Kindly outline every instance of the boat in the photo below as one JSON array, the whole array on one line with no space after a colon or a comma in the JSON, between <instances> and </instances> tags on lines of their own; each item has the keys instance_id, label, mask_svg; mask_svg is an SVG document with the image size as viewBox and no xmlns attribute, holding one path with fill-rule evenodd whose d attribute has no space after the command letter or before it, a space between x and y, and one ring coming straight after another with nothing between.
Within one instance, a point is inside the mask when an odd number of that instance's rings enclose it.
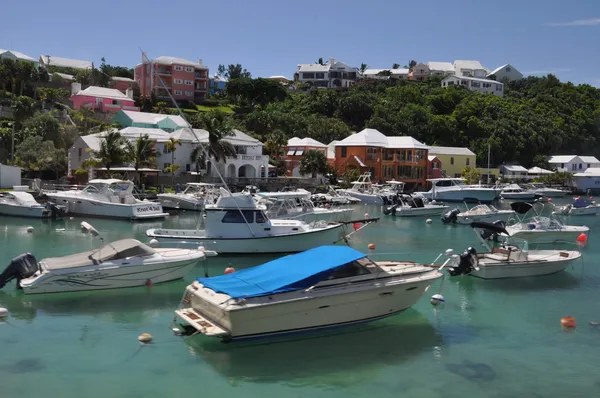
<instances>
[{"instance_id":1,"label":"boat","mask_svg":"<svg viewBox=\"0 0 600 398\"><path fill-rule=\"evenodd\" d=\"M311 200L311 193L305 190L296 190L298 191L278 192L262 192L255 194L259 199L258 203L265 205L267 209L266 214L270 219L287 219L300 220L309 223L322 220L327 221L348 221L353 211L351 208L336 206L315 207Z\"/></svg>"},{"instance_id":2,"label":"boat","mask_svg":"<svg viewBox=\"0 0 600 398\"><path fill-rule=\"evenodd\" d=\"M0 214L2 215L35 218L60 218L65 214L65 209L63 206L59 206L52 202L49 202L45 205L39 204L31 194L27 192L17 190L10 192L0 192Z\"/></svg>"},{"instance_id":3,"label":"boat","mask_svg":"<svg viewBox=\"0 0 600 398\"><path fill-rule=\"evenodd\" d=\"M137 220L163 218L169 214L164 212L160 203L152 202L146 200L140 201L133 196L134 183L130 181L115 179L93 179L81 190L55 191L42 191L42 195L51 199L57 204L65 206L67 214L74 214L98 217L115 218Z\"/></svg>"},{"instance_id":4,"label":"boat","mask_svg":"<svg viewBox=\"0 0 600 398\"><path fill-rule=\"evenodd\" d=\"M352 182L352 187L348 189L340 189L336 190L341 194L350 196L360 200L364 204L384 204L383 196L389 195L391 193L383 190L381 186L376 185L371 182L371 173L368 172L361 175L358 180Z\"/></svg>"},{"instance_id":5,"label":"boat","mask_svg":"<svg viewBox=\"0 0 600 398\"><path fill-rule=\"evenodd\" d=\"M189 182L191 183L186 183L185 188L183 192L175 193L166 193L158 194L157 197L163 208L168 208L172 209L198 211L202 211L205 199L209 192L216 189L215 185L206 183Z\"/></svg>"},{"instance_id":6,"label":"boat","mask_svg":"<svg viewBox=\"0 0 600 398\"><path fill-rule=\"evenodd\" d=\"M571 264L583 256L579 250L530 250L527 240L517 238L509 233L503 226L481 222L473 222L470 227L486 230L488 233L505 235L505 239L499 247L491 247L485 240L480 238L487 250L486 252L478 252L472 247L468 248L463 254L454 256L454 261L446 265L451 276L467 275L484 279L495 279L539 276L552 274L562 271Z\"/></svg>"},{"instance_id":7,"label":"boat","mask_svg":"<svg viewBox=\"0 0 600 398\"><path fill-rule=\"evenodd\" d=\"M543 184L539 183L530 183L530 190L537 194L542 195L547 198L560 198L564 197L570 193L568 191L554 188L547 187Z\"/></svg>"},{"instance_id":8,"label":"boat","mask_svg":"<svg viewBox=\"0 0 600 398\"><path fill-rule=\"evenodd\" d=\"M573 174L573 181L578 190L582 192L596 191L600 190L600 168L596 167L592 167L587 169L583 172Z\"/></svg>"},{"instance_id":9,"label":"boat","mask_svg":"<svg viewBox=\"0 0 600 398\"><path fill-rule=\"evenodd\" d=\"M181 279L197 264L208 255L217 255L213 252L207 252L203 248L189 249L153 248L135 239L123 239L107 243L98 249L60 257L46 258L39 261L30 253L24 253L14 258L4 272L0 275L0 289L12 280L16 278L18 289L22 289L25 294L68 292L123 288L141 286ZM95 236L99 236L98 231L83 221L82 226Z\"/></svg>"},{"instance_id":10,"label":"boat","mask_svg":"<svg viewBox=\"0 0 600 398\"><path fill-rule=\"evenodd\" d=\"M543 194L540 194L533 190L526 190L522 188L517 184L510 184L507 186L502 188L500 195L502 199L521 200L534 200L539 198L543 196Z\"/></svg>"},{"instance_id":11,"label":"boat","mask_svg":"<svg viewBox=\"0 0 600 398\"><path fill-rule=\"evenodd\" d=\"M176 316L185 323L175 331L185 335L198 334L220 338L223 342L267 338L365 323L394 315L407 309L415 304L432 283L443 275L437 269L416 263L403 261L388 261L374 262L364 254L347 246L322 246L294 255L286 256L255 267L211 278L199 278L186 288L181 308L175 310Z\"/></svg>"},{"instance_id":12,"label":"boat","mask_svg":"<svg viewBox=\"0 0 600 398\"><path fill-rule=\"evenodd\" d=\"M345 225L355 223L351 221L342 223L328 223L322 222L309 224L298 220L291 220L269 219L265 212L267 207L257 203L249 193L232 193L220 187L220 196L215 204L205 204L205 230L177 229L150 229L146 231L147 236L158 241L162 244L203 246L219 253L288 253L299 252L326 244L333 244L345 239ZM370 219L365 222L375 221L378 219Z\"/></svg>"},{"instance_id":13,"label":"boat","mask_svg":"<svg viewBox=\"0 0 600 398\"><path fill-rule=\"evenodd\" d=\"M471 208L470 209L465 201L466 211L462 212L457 208L446 213L442 218L442 223L456 223L464 225L470 224L473 222L491 222L500 221L507 223L511 218L515 216L515 210L508 210L498 209L492 205L482 204L477 205Z\"/></svg>"},{"instance_id":14,"label":"boat","mask_svg":"<svg viewBox=\"0 0 600 398\"><path fill-rule=\"evenodd\" d=\"M383 210L383 214L399 217L435 216L439 215L444 211L448 209L448 206L435 203L435 202L430 203L420 197L414 197L408 194L402 194L395 197L396 204L388 207Z\"/></svg>"},{"instance_id":15,"label":"boat","mask_svg":"<svg viewBox=\"0 0 600 398\"><path fill-rule=\"evenodd\" d=\"M481 203L490 203L499 197L500 193L500 189L496 187L487 187L479 185L469 185L465 184L465 179L461 178L437 178L426 180L432 183L431 191L418 193L428 200L432 200L450 202L463 202L466 200L474 200Z\"/></svg>"},{"instance_id":16,"label":"boat","mask_svg":"<svg viewBox=\"0 0 600 398\"><path fill-rule=\"evenodd\" d=\"M332 186L327 186L327 193L318 193L311 195L311 200L315 206L327 205L334 206L347 205L352 204L356 204L361 202L361 200L353 197L336 191Z\"/></svg>"},{"instance_id":17,"label":"boat","mask_svg":"<svg viewBox=\"0 0 600 398\"><path fill-rule=\"evenodd\" d=\"M591 200L585 200L580 198L582 197L576 197L573 203L562 206L557 206L553 212L554 215L569 215L573 216L592 215L596 215L600 214L600 206L595 201Z\"/></svg>"}]
</instances>

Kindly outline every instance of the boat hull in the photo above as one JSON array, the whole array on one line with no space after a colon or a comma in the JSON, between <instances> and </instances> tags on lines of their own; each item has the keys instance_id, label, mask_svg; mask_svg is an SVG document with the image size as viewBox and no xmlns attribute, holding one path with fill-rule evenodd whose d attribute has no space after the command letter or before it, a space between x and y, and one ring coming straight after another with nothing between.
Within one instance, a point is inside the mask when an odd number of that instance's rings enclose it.
<instances>
[{"instance_id":1,"label":"boat hull","mask_svg":"<svg viewBox=\"0 0 600 398\"><path fill-rule=\"evenodd\" d=\"M573 208L569 211L568 215L575 216L592 215L596 215L600 214L600 206L595 205L597 206L592 206L580 208Z\"/></svg>"},{"instance_id":2,"label":"boat hull","mask_svg":"<svg viewBox=\"0 0 600 398\"><path fill-rule=\"evenodd\" d=\"M465 189L442 190L438 190L421 193L427 199L448 202L463 202L466 200L474 199L485 204L493 202L498 197L500 192L499 190L482 188L463 188Z\"/></svg>"},{"instance_id":3,"label":"boat hull","mask_svg":"<svg viewBox=\"0 0 600 398\"><path fill-rule=\"evenodd\" d=\"M531 243L545 244L547 243L566 242L575 243L578 236L582 233L588 233L590 228L584 227L577 227L571 226L569 230L558 230L554 231L542 230L513 230L509 228L506 229L512 237L523 239Z\"/></svg>"},{"instance_id":4,"label":"boat hull","mask_svg":"<svg viewBox=\"0 0 600 398\"><path fill-rule=\"evenodd\" d=\"M570 193L566 191L551 191L541 190L536 192L538 195L542 195L547 198L561 198L566 196Z\"/></svg>"},{"instance_id":5,"label":"boat hull","mask_svg":"<svg viewBox=\"0 0 600 398\"><path fill-rule=\"evenodd\" d=\"M511 193L502 193L501 196L502 199L511 200L532 200L536 199L539 195L534 193L524 192L515 192Z\"/></svg>"},{"instance_id":6,"label":"boat hull","mask_svg":"<svg viewBox=\"0 0 600 398\"><path fill-rule=\"evenodd\" d=\"M398 207L393 215L397 217L408 217L431 216L435 216L441 214L448 209L448 206L424 206L426 207L408 208L404 208Z\"/></svg>"},{"instance_id":7,"label":"boat hull","mask_svg":"<svg viewBox=\"0 0 600 398\"><path fill-rule=\"evenodd\" d=\"M237 238L206 237L203 230L171 230L151 229L147 231L147 236L157 240L166 247L170 246L183 247L195 247L201 246L218 253L294 253L304 251L319 246L338 243L344 236L343 224L337 224L308 231L285 235Z\"/></svg>"},{"instance_id":8,"label":"boat hull","mask_svg":"<svg viewBox=\"0 0 600 398\"><path fill-rule=\"evenodd\" d=\"M575 261L582 257L578 251L569 251L561 252L569 257L564 257L552 250L542 250L540 251L535 251L535 255L530 253L528 262L501 263L495 264L482 264L480 261L479 270L473 272L469 275L484 279L498 279L539 276L548 275L560 272Z\"/></svg>"},{"instance_id":9,"label":"boat hull","mask_svg":"<svg viewBox=\"0 0 600 398\"><path fill-rule=\"evenodd\" d=\"M302 214L295 216L286 217L281 215L273 216L273 218L280 219L287 219L300 220L309 223L320 221L333 222L342 222L349 221L352 213L354 209L334 209L330 211L320 212L314 212Z\"/></svg>"},{"instance_id":10,"label":"boat hull","mask_svg":"<svg viewBox=\"0 0 600 398\"><path fill-rule=\"evenodd\" d=\"M344 190L340 192L342 192L352 197L360 200L360 203L365 204L379 204L379 205L383 204L383 199L379 195L362 193L353 191L351 190Z\"/></svg>"},{"instance_id":11,"label":"boat hull","mask_svg":"<svg viewBox=\"0 0 600 398\"><path fill-rule=\"evenodd\" d=\"M164 209L174 209L192 211L203 211L204 199L197 199L195 200L183 197L177 197L177 195L169 195L165 196L161 195L157 195L158 199Z\"/></svg>"},{"instance_id":12,"label":"boat hull","mask_svg":"<svg viewBox=\"0 0 600 398\"><path fill-rule=\"evenodd\" d=\"M464 225L469 225L473 222L488 222L492 223L499 220L506 223L510 218L514 216L515 212L500 212L494 213L472 215L467 216L459 213L457 216L457 223Z\"/></svg>"},{"instance_id":13,"label":"boat hull","mask_svg":"<svg viewBox=\"0 0 600 398\"><path fill-rule=\"evenodd\" d=\"M69 197L48 193L47 196L55 201L57 204L66 206L68 214L81 215L105 218L112 218L134 220L139 220L163 218L169 214L164 212L160 203L151 202L131 204L125 204L108 202L76 197Z\"/></svg>"},{"instance_id":14,"label":"boat hull","mask_svg":"<svg viewBox=\"0 0 600 398\"><path fill-rule=\"evenodd\" d=\"M38 218L45 218L50 217L51 212L43 206L28 207L24 206L16 206L4 204L0 204L0 215L13 216L17 217Z\"/></svg>"}]
</instances>

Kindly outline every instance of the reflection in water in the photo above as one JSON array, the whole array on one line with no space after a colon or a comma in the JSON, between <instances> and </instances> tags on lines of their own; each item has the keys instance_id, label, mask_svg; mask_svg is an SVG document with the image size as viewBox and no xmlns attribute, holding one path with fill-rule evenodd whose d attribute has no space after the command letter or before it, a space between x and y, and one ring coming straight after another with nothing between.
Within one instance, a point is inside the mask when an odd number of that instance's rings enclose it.
<instances>
[{"instance_id":1,"label":"reflection in water","mask_svg":"<svg viewBox=\"0 0 600 398\"><path fill-rule=\"evenodd\" d=\"M199 336L186 340L190 346L192 354L198 356L203 362L213 366L226 377L235 380L250 380L254 382L292 381L296 384L352 385L372 378L373 374L388 365L400 363L442 344L442 340L428 320L415 310L409 310L401 315L373 323L340 330L326 334L308 334L293 340L276 340L257 342L223 344L217 340Z\"/></svg>"}]
</instances>

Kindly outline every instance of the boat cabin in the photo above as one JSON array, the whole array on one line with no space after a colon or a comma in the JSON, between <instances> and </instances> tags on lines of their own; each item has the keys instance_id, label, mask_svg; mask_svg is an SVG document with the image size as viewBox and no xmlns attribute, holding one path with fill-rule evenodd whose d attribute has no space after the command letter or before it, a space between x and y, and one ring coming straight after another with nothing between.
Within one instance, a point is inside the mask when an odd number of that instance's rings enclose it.
<instances>
[{"instance_id":1,"label":"boat cabin","mask_svg":"<svg viewBox=\"0 0 600 398\"><path fill-rule=\"evenodd\" d=\"M263 193L256 194L261 198L258 203L266 206L267 210L267 214L270 218L291 217L307 213L311 213L314 212L314 206L310 198L310 192L306 191L304 192L285 192Z\"/></svg>"},{"instance_id":2,"label":"boat cabin","mask_svg":"<svg viewBox=\"0 0 600 398\"><path fill-rule=\"evenodd\" d=\"M32 207L34 206L37 207L41 206L30 193L24 192L15 191L13 192L0 192L0 202L11 203L19 206Z\"/></svg>"},{"instance_id":3,"label":"boat cabin","mask_svg":"<svg viewBox=\"0 0 600 398\"><path fill-rule=\"evenodd\" d=\"M100 195L108 198L110 202L114 203L129 204L134 204L138 202L133 195L134 186L134 182L116 179L95 179L89 181L87 185L83 188L82 192L86 194Z\"/></svg>"},{"instance_id":4,"label":"boat cabin","mask_svg":"<svg viewBox=\"0 0 600 398\"><path fill-rule=\"evenodd\" d=\"M441 178L437 179L428 179L427 181L431 182L432 183L432 187L436 188L445 187L454 187L452 186L460 187L465 186L465 179L459 178Z\"/></svg>"}]
</instances>

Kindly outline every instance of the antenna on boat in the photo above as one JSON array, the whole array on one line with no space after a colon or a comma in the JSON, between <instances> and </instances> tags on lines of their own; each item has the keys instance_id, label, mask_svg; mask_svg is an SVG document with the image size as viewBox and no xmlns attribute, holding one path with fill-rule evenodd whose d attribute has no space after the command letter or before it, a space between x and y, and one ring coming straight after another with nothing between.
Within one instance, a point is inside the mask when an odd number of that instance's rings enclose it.
<instances>
[{"instance_id":1,"label":"antenna on boat","mask_svg":"<svg viewBox=\"0 0 600 398\"><path fill-rule=\"evenodd\" d=\"M105 243L112 248L115 252L119 252L118 251L110 242L105 242L104 238L100 234L98 230L97 230L90 224L88 222L82 221L80 225L82 229L86 230L88 232L92 235L99 238L101 242ZM102 248L101 246L100 248L96 249L93 253L99 252ZM92 255L90 255L89 258L92 258Z\"/></svg>"}]
</instances>

